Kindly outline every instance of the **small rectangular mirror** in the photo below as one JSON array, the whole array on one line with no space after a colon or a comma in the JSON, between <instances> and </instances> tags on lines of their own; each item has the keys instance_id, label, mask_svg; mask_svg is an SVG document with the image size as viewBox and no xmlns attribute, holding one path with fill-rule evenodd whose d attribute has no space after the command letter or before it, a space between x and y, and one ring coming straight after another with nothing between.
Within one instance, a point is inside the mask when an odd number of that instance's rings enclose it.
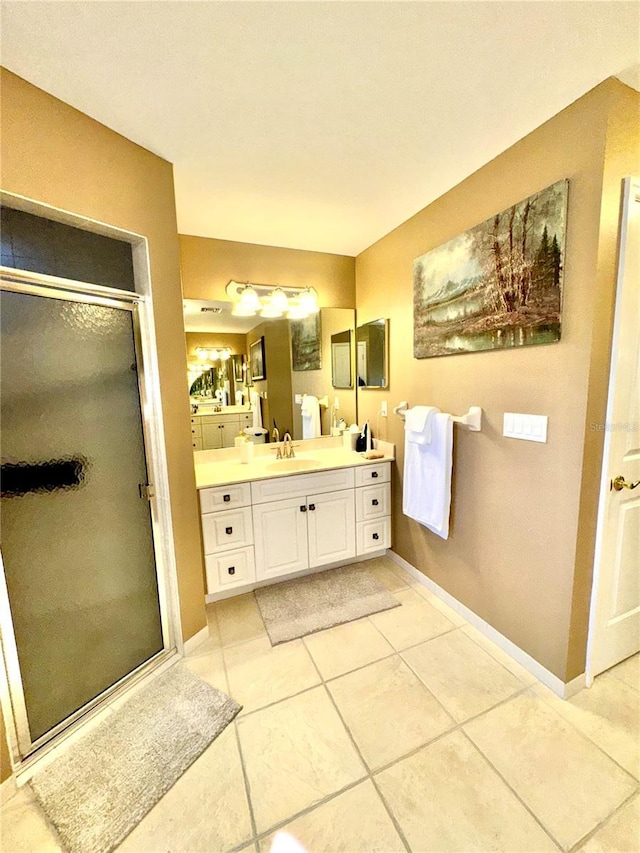
<instances>
[{"instance_id":1,"label":"small rectangular mirror","mask_svg":"<svg viewBox=\"0 0 640 853\"><path fill-rule=\"evenodd\" d=\"M335 388L341 388L348 389L353 387L352 368L352 330L344 330L346 331L331 335L331 364L332 386Z\"/></svg>"},{"instance_id":2,"label":"small rectangular mirror","mask_svg":"<svg viewBox=\"0 0 640 853\"><path fill-rule=\"evenodd\" d=\"M356 359L357 383L359 388L388 388L388 336L389 320L379 319L356 327Z\"/></svg>"}]
</instances>

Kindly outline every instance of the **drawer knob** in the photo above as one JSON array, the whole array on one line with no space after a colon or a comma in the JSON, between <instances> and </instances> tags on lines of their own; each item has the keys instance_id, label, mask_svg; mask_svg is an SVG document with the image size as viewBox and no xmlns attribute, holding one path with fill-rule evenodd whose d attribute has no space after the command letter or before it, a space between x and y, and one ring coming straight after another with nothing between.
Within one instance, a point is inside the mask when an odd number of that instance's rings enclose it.
<instances>
[{"instance_id":1,"label":"drawer knob","mask_svg":"<svg viewBox=\"0 0 640 853\"><path fill-rule=\"evenodd\" d=\"M315 511L316 507L315 508L315 504L311 503L310 505L309 503L309 510L311 511Z\"/></svg>"},{"instance_id":2,"label":"drawer knob","mask_svg":"<svg viewBox=\"0 0 640 853\"><path fill-rule=\"evenodd\" d=\"M372 505L374 506L378 506L379 502L377 498L376 500L375 497L372 501Z\"/></svg>"},{"instance_id":3,"label":"drawer knob","mask_svg":"<svg viewBox=\"0 0 640 853\"><path fill-rule=\"evenodd\" d=\"M378 473L379 472L375 471L371 473L371 477L375 479L376 478L378 478Z\"/></svg>"},{"instance_id":4,"label":"drawer knob","mask_svg":"<svg viewBox=\"0 0 640 853\"><path fill-rule=\"evenodd\" d=\"M231 535L233 531L233 529L230 525L229 527L226 527L225 532L226 530L226 534Z\"/></svg>"},{"instance_id":5,"label":"drawer knob","mask_svg":"<svg viewBox=\"0 0 640 853\"><path fill-rule=\"evenodd\" d=\"M379 538L379 534L377 533L373 533L372 537L374 540L378 540Z\"/></svg>"},{"instance_id":6,"label":"drawer knob","mask_svg":"<svg viewBox=\"0 0 640 853\"><path fill-rule=\"evenodd\" d=\"M229 502L231 498L230 494L225 494L223 497L223 501L225 502Z\"/></svg>"},{"instance_id":7,"label":"drawer knob","mask_svg":"<svg viewBox=\"0 0 640 853\"><path fill-rule=\"evenodd\" d=\"M306 505L301 505L300 507L300 511L302 512L306 512L307 510L307 509Z\"/></svg>"},{"instance_id":8,"label":"drawer knob","mask_svg":"<svg viewBox=\"0 0 640 853\"><path fill-rule=\"evenodd\" d=\"M230 566L229 568L228 566L228 571L229 575L234 575L235 573L235 566Z\"/></svg>"}]
</instances>

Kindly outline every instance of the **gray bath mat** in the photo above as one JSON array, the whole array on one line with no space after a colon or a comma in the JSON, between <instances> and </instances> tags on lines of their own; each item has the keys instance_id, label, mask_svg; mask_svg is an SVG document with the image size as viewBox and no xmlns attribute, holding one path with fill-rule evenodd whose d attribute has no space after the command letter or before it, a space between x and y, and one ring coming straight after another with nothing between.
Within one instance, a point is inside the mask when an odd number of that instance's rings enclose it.
<instances>
[{"instance_id":1,"label":"gray bath mat","mask_svg":"<svg viewBox=\"0 0 640 853\"><path fill-rule=\"evenodd\" d=\"M401 605L370 572L356 564L326 571L255 590L255 594L272 646L378 612L396 607Z\"/></svg>"},{"instance_id":2,"label":"gray bath mat","mask_svg":"<svg viewBox=\"0 0 640 853\"><path fill-rule=\"evenodd\" d=\"M30 783L38 799L70 853L107 853L118 845L206 748L234 718L241 708L233 699L202 681L181 664L176 664L139 691L124 705L45 769L34 776Z\"/></svg>"}]
</instances>

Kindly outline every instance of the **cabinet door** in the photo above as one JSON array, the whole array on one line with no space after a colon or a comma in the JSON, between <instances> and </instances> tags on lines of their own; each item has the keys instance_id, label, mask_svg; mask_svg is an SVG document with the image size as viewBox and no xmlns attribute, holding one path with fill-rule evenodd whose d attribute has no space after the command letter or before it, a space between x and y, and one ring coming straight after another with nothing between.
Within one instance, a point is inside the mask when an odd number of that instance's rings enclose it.
<instances>
[{"instance_id":1,"label":"cabinet door","mask_svg":"<svg viewBox=\"0 0 640 853\"><path fill-rule=\"evenodd\" d=\"M239 421L236 419L225 419L220 425L221 443L220 447L233 447L235 438L238 434L239 430Z\"/></svg>"},{"instance_id":2,"label":"cabinet door","mask_svg":"<svg viewBox=\"0 0 640 853\"><path fill-rule=\"evenodd\" d=\"M256 580L278 576L305 569L309 567L307 543L307 510L305 498L273 502L253 507L253 516L256 570Z\"/></svg>"},{"instance_id":3,"label":"cabinet door","mask_svg":"<svg viewBox=\"0 0 640 853\"><path fill-rule=\"evenodd\" d=\"M213 449L218 449L222 447L222 435L221 424L217 423L203 423L201 428L202 430L202 449L206 450Z\"/></svg>"},{"instance_id":4,"label":"cabinet door","mask_svg":"<svg viewBox=\"0 0 640 853\"><path fill-rule=\"evenodd\" d=\"M329 563L353 558L356 553L354 490L350 489L336 492L311 496L307 499L308 513L309 563L311 567L323 566Z\"/></svg>"}]
</instances>

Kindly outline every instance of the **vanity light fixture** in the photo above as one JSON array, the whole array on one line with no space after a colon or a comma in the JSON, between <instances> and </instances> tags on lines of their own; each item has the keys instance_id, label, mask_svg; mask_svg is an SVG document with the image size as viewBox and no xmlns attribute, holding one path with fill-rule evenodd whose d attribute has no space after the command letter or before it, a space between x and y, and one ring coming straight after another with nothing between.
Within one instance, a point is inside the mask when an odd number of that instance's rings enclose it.
<instances>
[{"instance_id":1,"label":"vanity light fixture","mask_svg":"<svg viewBox=\"0 0 640 853\"><path fill-rule=\"evenodd\" d=\"M224 361L228 360L231 355L231 350L229 347L215 348L196 347L195 352L200 362L211 362L219 360Z\"/></svg>"},{"instance_id":2,"label":"vanity light fixture","mask_svg":"<svg viewBox=\"0 0 640 853\"><path fill-rule=\"evenodd\" d=\"M234 304L232 314L236 316L253 316L258 314L266 318L277 318L285 315L290 319L302 319L319 311L318 295L315 289L311 287L297 288L287 286L240 283L233 280L227 284L226 292Z\"/></svg>"}]
</instances>

